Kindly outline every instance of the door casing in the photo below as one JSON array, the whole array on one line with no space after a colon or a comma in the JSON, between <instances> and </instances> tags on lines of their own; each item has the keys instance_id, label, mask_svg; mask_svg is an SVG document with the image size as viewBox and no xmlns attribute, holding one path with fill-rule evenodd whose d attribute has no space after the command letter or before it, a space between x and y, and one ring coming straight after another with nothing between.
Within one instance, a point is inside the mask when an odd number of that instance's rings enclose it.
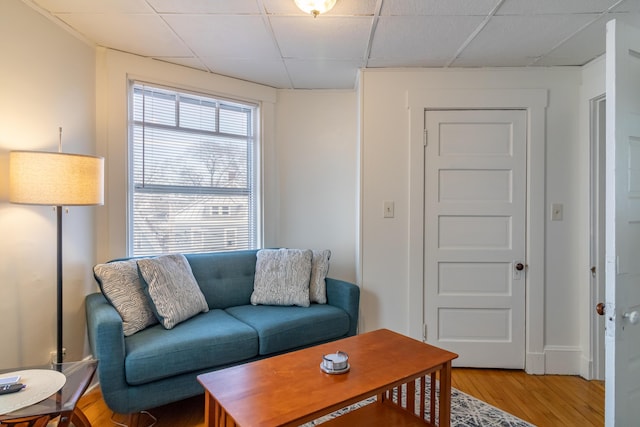
<instances>
[{"instance_id":1,"label":"door casing","mask_svg":"<svg viewBox=\"0 0 640 427\"><path fill-rule=\"evenodd\" d=\"M545 230L545 116L548 103L548 91L544 89L424 89L407 92L407 106L409 113L410 160L409 165L409 257L408 261L409 293L409 335L422 340L424 328L424 240L424 149L425 145L424 120L425 111L447 109L523 109L527 111L527 176L526 247L528 271L526 277L525 371L531 374L544 374L545 369L544 350L544 254L545 235L538 230Z\"/></svg>"},{"instance_id":2,"label":"door casing","mask_svg":"<svg viewBox=\"0 0 640 427\"><path fill-rule=\"evenodd\" d=\"M587 309L590 314L590 361L589 368L586 374L587 379L604 380L604 317L595 315L594 311L597 304L605 301L605 225L604 221L605 201L605 187L604 183L605 161L605 130L606 122L605 118L606 104L605 94L590 100L590 265L595 268L595 273L591 273L589 306Z\"/></svg>"}]
</instances>

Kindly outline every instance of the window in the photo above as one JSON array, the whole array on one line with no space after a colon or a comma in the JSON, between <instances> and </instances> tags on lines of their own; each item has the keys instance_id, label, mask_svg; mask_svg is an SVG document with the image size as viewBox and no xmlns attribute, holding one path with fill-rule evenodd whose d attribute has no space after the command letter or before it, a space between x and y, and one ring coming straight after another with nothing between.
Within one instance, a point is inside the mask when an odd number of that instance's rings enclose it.
<instances>
[{"instance_id":1,"label":"window","mask_svg":"<svg viewBox=\"0 0 640 427\"><path fill-rule=\"evenodd\" d=\"M258 109L256 105L213 98L207 95L182 92L133 81L130 93L130 124L129 133L131 185L129 207L129 254L135 256L177 252L181 253L256 248L258 227L256 171L257 133L256 126Z\"/></svg>"}]
</instances>

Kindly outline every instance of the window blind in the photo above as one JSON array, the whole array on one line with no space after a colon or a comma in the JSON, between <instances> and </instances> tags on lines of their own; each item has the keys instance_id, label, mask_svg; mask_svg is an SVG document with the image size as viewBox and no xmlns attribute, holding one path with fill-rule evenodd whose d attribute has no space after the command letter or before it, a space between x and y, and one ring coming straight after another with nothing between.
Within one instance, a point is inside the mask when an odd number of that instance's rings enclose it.
<instances>
[{"instance_id":1,"label":"window blind","mask_svg":"<svg viewBox=\"0 0 640 427\"><path fill-rule=\"evenodd\" d=\"M240 102L216 99L206 95L183 92L134 81L131 88L130 129L131 175L130 226L129 253L134 256L177 252L182 253L257 248L256 139L257 106Z\"/></svg>"}]
</instances>

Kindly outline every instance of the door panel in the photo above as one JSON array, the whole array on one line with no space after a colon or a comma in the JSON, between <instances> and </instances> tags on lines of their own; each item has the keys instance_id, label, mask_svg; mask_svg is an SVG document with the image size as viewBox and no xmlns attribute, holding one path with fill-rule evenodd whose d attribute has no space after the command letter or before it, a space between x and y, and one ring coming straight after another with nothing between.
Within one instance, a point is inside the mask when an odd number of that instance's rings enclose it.
<instances>
[{"instance_id":1,"label":"door panel","mask_svg":"<svg viewBox=\"0 0 640 427\"><path fill-rule=\"evenodd\" d=\"M425 119L428 141L425 153L425 314L428 342L458 353L461 357L454 362L456 366L524 368L525 342L524 338L525 294L524 272L516 272L515 265L525 259L526 159L526 113L521 110L449 110L425 112Z\"/></svg>"},{"instance_id":2,"label":"door panel","mask_svg":"<svg viewBox=\"0 0 640 427\"><path fill-rule=\"evenodd\" d=\"M640 419L640 213L640 30L611 20L607 25L606 80L607 115L606 170L606 247L605 372L605 423L606 427L636 425Z\"/></svg>"}]
</instances>

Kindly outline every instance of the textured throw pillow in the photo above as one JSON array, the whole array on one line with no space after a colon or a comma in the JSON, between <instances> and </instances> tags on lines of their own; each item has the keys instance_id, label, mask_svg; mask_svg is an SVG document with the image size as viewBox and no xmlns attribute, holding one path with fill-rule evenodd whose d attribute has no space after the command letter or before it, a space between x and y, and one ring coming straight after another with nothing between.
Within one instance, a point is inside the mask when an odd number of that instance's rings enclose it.
<instances>
[{"instance_id":1,"label":"textured throw pillow","mask_svg":"<svg viewBox=\"0 0 640 427\"><path fill-rule=\"evenodd\" d=\"M184 256L180 254L173 254L160 256L155 258L141 259L137 261L141 276L144 280L143 287L151 300L154 313L162 325L167 329L171 329L179 323L192 317L199 313L208 311L208 305L193 275L190 265Z\"/></svg>"},{"instance_id":2,"label":"textured throw pillow","mask_svg":"<svg viewBox=\"0 0 640 427\"><path fill-rule=\"evenodd\" d=\"M256 270L254 281L254 290L251 296L251 304L256 305L260 304L267 305L277 305L286 306L295 305L305 307L310 306L309 291L309 285L311 269L312 251L299 249L265 249L257 252Z\"/></svg>"},{"instance_id":3,"label":"textured throw pillow","mask_svg":"<svg viewBox=\"0 0 640 427\"><path fill-rule=\"evenodd\" d=\"M94 266L94 275L103 294L116 310L122 318L124 335L129 336L152 325L158 323L150 305L148 298L145 294L140 280L136 260L128 260L126 261L118 261Z\"/></svg>"},{"instance_id":4,"label":"textured throw pillow","mask_svg":"<svg viewBox=\"0 0 640 427\"><path fill-rule=\"evenodd\" d=\"M326 292L326 283L325 279L328 273L329 267L329 262L331 254L330 250L313 250L311 275L310 280L310 287L309 291L310 295L310 301L325 305L327 301Z\"/></svg>"}]
</instances>

